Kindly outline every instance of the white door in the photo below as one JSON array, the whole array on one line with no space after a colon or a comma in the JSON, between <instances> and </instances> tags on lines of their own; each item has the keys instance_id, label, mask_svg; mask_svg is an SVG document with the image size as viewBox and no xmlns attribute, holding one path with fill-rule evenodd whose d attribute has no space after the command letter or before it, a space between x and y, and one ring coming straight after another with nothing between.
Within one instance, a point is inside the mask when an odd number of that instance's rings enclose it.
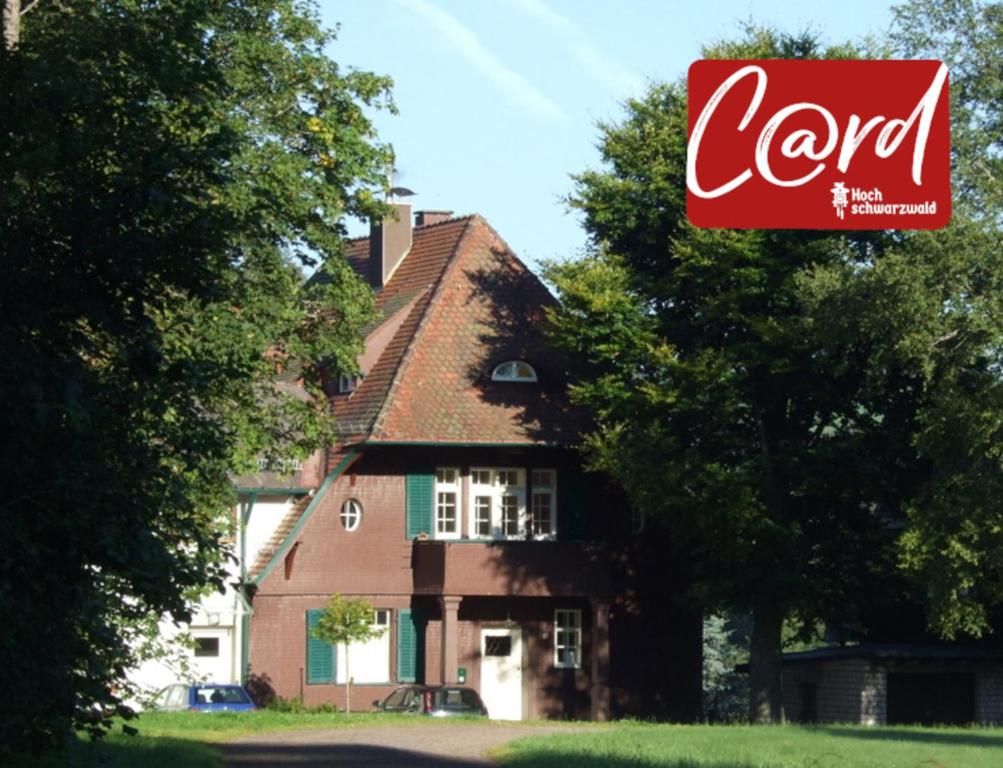
<instances>
[{"instance_id":1,"label":"white door","mask_svg":"<svg viewBox=\"0 0 1003 768\"><path fill-rule=\"evenodd\" d=\"M481 635L481 666L480 671L481 695L491 719L518 720L522 719L522 628L500 629L483 629Z\"/></svg>"}]
</instances>

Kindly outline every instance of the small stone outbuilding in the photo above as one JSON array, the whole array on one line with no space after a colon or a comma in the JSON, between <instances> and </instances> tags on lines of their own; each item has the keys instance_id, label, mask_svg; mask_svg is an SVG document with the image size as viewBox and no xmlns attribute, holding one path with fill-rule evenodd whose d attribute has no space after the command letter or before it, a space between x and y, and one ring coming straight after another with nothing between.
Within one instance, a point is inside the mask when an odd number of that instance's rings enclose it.
<instances>
[{"instance_id":1,"label":"small stone outbuilding","mask_svg":"<svg viewBox=\"0 0 1003 768\"><path fill-rule=\"evenodd\" d=\"M791 722L812 723L850 723L866 725L933 724L1003 724L1003 649L967 648L947 646L861 644L785 654L783 666L783 697L786 716Z\"/></svg>"}]
</instances>

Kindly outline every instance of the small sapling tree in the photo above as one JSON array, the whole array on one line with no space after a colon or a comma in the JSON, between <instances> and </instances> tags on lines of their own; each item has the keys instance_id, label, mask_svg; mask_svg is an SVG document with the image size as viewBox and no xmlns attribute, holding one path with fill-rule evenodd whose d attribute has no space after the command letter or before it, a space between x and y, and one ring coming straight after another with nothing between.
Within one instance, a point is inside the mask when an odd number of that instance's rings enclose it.
<instances>
[{"instance_id":1,"label":"small sapling tree","mask_svg":"<svg viewBox=\"0 0 1003 768\"><path fill-rule=\"evenodd\" d=\"M374 607L364 599L346 599L339 593L335 593L329 600L312 631L312 636L316 639L333 645L345 644L346 712L350 712L351 679L350 664L350 644L357 642L364 642L381 636L386 628L374 625Z\"/></svg>"}]
</instances>

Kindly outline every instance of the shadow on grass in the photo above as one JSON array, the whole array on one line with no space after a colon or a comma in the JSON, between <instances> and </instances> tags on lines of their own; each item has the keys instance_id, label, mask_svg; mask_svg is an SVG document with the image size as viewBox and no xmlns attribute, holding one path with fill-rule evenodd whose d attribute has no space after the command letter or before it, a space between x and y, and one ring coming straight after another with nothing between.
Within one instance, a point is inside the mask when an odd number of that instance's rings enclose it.
<instances>
[{"instance_id":1,"label":"shadow on grass","mask_svg":"<svg viewBox=\"0 0 1003 768\"><path fill-rule=\"evenodd\" d=\"M471 759L454 759L408 750L377 746L369 744L325 744L303 745L274 743L217 744L218 751L223 756L225 768L277 768L293 765L299 768L437 768L485 768L489 763L483 760Z\"/></svg>"},{"instance_id":2,"label":"shadow on grass","mask_svg":"<svg viewBox=\"0 0 1003 768\"><path fill-rule=\"evenodd\" d=\"M845 738L876 741L891 741L996 748L1003 747L1003 730L984 731L974 728L970 731L944 730L933 727L925 728L916 727L912 728L882 727L871 729L856 727L833 727L814 726L810 730L824 733L841 738Z\"/></svg>"},{"instance_id":3,"label":"shadow on grass","mask_svg":"<svg viewBox=\"0 0 1003 768\"><path fill-rule=\"evenodd\" d=\"M360 744L316 745L300 745L258 743L254 744L223 744L217 745L224 758L225 768L277 768L294 765L298 768L485 768L496 763L483 759L448 758L409 750ZM560 754L549 751L545 754L504 754L496 765L511 768L761 768L751 763L725 762L710 763L685 760L672 762L603 757L584 756L579 753Z\"/></svg>"},{"instance_id":4,"label":"shadow on grass","mask_svg":"<svg viewBox=\"0 0 1003 768\"><path fill-rule=\"evenodd\" d=\"M64 750L35 757L28 755L2 756L0 762L5 768L117 768L218 768L218 759L214 750L209 746L195 742L165 738L130 737L122 735L116 735L96 742L86 741L73 742Z\"/></svg>"}]
</instances>

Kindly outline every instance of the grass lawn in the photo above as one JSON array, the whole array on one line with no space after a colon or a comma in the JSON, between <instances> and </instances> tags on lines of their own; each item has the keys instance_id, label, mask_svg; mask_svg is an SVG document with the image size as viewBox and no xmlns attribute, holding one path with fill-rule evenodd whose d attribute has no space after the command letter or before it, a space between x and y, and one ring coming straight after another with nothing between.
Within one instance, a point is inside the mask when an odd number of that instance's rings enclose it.
<instances>
[{"instance_id":1,"label":"grass lawn","mask_svg":"<svg viewBox=\"0 0 1003 768\"><path fill-rule=\"evenodd\" d=\"M626 722L607 725L578 723L574 733L541 736L520 740L502 749L495 757L504 768L739 768L1001 768L1003 764L1003 729L868 728L841 726L798 727L678 726ZM283 713L263 711L250 713L147 713L130 723L141 731L139 736L126 736L118 726L109 737L98 743L80 741L64 753L39 760L23 759L9 764L14 768L219 768L220 760L212 744L259 732L320 728L346 728L407 723L417 728L442 720L390 714Z\"/></svg>"},{"instance_id":2,"label":"grass lawn","mask_svg":"<svg viewBox=\"0 0 1003 768\"><path fill-rule=\"evenodd\" d=\"M505 768L705 768L1000 768L1003 764L1003 729L988 729L821 726L811 727L675 726L622 723L608 730L523 739L511 744L495 756Z\"/></svg>"}]
</instances>

